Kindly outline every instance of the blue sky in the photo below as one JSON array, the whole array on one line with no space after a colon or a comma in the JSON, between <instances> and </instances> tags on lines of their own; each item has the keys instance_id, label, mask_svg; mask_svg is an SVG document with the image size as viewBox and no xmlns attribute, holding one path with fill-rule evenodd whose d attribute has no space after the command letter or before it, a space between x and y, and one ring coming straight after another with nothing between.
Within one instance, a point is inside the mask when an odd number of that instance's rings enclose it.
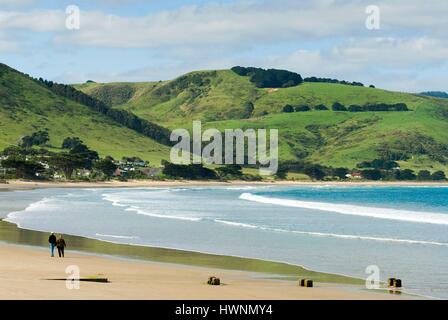
<instances>
[{"instance_id":1,"label":"blue sky","mask_svg":"<svg viewBox=\"0 0 448 320\"><path fill-rule=\"evenodd\" d=\"M447 2L443 0L422 1L418 0L376 0L372 1L356 0L245 0L223 1L177 0L172 1L76 0L66 1L0 0L0 61L29 74L64 83L84 82L89 79L101 82L124 81L149 81L170 79L193 70L229 68L236 65L282 68L298 72L305 76L321 76L362 82L386 89L413 92L428 90L448 90L448 35ZM80 10L80 30L68 30L65 25L66 15L65 10L68 5L77 5ZM366 29L366 6L374 4L379 10L380 30Z\"/></svg>"}]
</instances>

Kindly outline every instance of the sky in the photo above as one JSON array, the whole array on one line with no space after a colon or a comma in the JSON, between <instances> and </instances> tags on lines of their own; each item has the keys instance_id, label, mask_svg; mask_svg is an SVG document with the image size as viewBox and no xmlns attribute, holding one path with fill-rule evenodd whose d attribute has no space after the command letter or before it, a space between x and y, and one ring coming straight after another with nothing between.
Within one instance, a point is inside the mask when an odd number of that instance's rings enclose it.
<instances>
[{"instance_id":1,"label":"sky","mask_svg":"<svg viewBox=\"0 0 448 320\"><path fill-rule=\"evenodd\" d=\"M448 1L444 0L236 0L221 1L183 0L160 1L156 0L69 0L0 0L0 62L33 76L64 83L78 83L90 80L100 82L169 80L193 70L227 69L237 65L291 70L306 76L328 77L371 84L384 89L409 92L434 91L448 91ZM69 6L79 7L79 28L73 28L73 13L66 11ZM374 6L374 11L367 10L369 6Z\"/></svg>"}]
</instances>

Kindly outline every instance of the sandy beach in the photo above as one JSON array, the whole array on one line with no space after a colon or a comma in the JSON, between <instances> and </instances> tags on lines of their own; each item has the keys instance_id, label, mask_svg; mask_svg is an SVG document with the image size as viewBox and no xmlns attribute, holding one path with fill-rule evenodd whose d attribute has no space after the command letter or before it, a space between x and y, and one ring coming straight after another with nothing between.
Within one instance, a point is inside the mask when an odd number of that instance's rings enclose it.
<instances>
[{"instance_id":1,"label":"sandy beach","mask_svg":"<svg viewBox=\"0 0 448 320\"><path fill-rule=\"evenodd\" d=\"M0 190L26 190L40 188L106 188L161 187L191 186L220 185L226 186L231 185L320 185L345 186L360 186L364 185L369 186L420 186L424 185L431 186L448 186L448 182L431 182L381 181L371 182L373 181L264 181L256 182L232 180L227 182L213 181L174 180L167 180L163 181L151 180L108 181L104 182L63 182L41 181L8 180L7 183L0 183Z\"/></svg>"},{"instance_id":2,"label":"sandy beach","mask_svg":"<svg viewBox=\"0 0 448 320\"><path fill-rule=\"evenodd\" d=\"M66 258L51 258L46 249L1 244L0 249L0 299L142 299L146 300L161 299L179 300L186 299L245 299L249 300L267 299L271 300L286 299L407 299L411 296L390 294L381 292L369 292L360 286L317 283L314 288L299 287L295 281L289 281L262 279L263 274L167 264L118 259L107 257L76 253L68 251ZM65 281L45 280L67 278L65 271L70 264L80 267L80 276L84 277L101 275L108 278L111 283L100 283L80 282L80 290L67 290ZM222 278L223 286L210 286L206 284L208 275Z\"/></svg>"}]
</instances>

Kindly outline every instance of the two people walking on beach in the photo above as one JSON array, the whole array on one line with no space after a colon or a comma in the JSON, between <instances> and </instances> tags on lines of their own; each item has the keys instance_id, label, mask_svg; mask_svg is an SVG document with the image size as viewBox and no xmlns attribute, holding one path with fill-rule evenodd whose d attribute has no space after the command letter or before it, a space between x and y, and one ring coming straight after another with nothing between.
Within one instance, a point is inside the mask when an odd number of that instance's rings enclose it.
<instances>
[{"instance_id":1,"label":"two people walking on beach","mask_svg":"<svg viewBox=\"0 0 448 320\"><path fill-rule=\"evenodd\" d=\"M54 257L54 253L55 247L58 249L58 253L59 257L64 257L64 250L66 246L66 243L62 235L59 235L59 238L57 239L54 233L51 233L51 234L48 240L50 244L50 249L51 257Z\"/></svg>"}]
</instances>

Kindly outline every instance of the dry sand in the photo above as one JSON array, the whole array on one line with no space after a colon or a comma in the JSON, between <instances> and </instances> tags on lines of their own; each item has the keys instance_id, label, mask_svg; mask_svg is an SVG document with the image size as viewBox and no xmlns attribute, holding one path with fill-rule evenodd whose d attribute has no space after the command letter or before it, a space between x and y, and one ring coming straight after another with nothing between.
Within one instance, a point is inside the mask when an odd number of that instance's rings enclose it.
<instances>
[{"instance_id":1,"label":"dry sand","mask_svg":"<svg viewBox=\"0 0 448 320\"><path fill-rule=\"evenodd\" d=\"M267 181L259 182L237 181L222 182L210 181L167 180L166 181L146 180L132 180L124 182L115 180L106 182L42 182L18 180L10 180L6 183L0 183L0 190L25 190L39 188L96 188L133 187L165 187L188 186L219 185L223 186L236 185L291 185L289 186L318 185L347 186L388 186L392 185L401 186L448 186L448 182L385 182L347 181L343 182L331 181L330 182L324 181L315 182L307 181Z\"/></svg>"},{"instance_id":2,"label":"dry sand","mask_svg":"<svg viewBox=\"0 0 448 320\"><path fill-rule=\"evenodd\" d=\"M262 279L264 275L246 272L212 269L157 263L152 263L75 253L68 251L66 258L51 258L48 251L41 248L24 247L13 245L0 245L0 299L141 299L145 300L224 299L270 300L287 299L407 299L412 297L405 295L396 295L380 292L369 292L358 286L317 283L315 288L301 288L295 282L289 281ZM79 266L82 278L101 274L108 278L111 283L102 283L80 282L80 290L67 290L65 281L53 281L44 279L66 278L65 270L70 264ZM219 276L224 284L218 287L206 285L207 276Z\"/></svg>"}]
</instances>

